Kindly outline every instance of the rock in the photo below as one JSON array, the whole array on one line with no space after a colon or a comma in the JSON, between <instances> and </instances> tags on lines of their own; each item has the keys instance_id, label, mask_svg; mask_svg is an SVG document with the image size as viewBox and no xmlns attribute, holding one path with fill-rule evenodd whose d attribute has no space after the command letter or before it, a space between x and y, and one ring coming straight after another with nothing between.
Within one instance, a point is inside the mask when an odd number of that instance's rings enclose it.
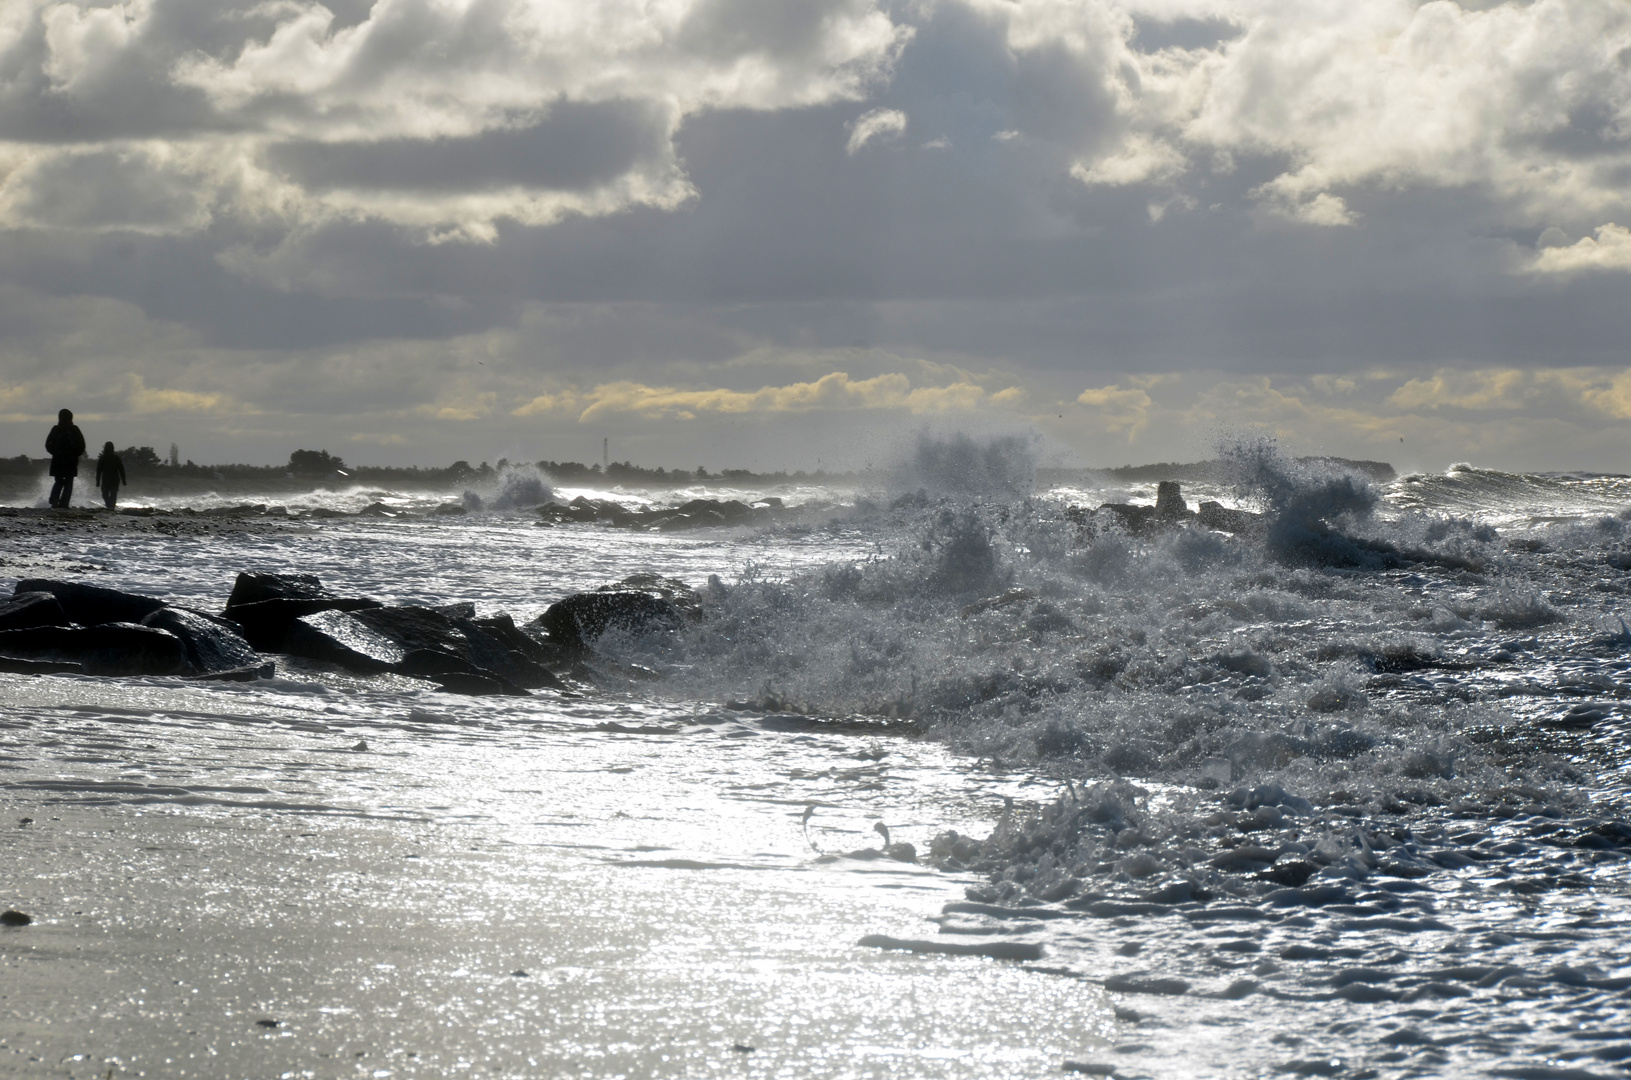
<instances>
[{"instance_id":1,"label":"rock","mask_svg":"<svg viewBox=\"0 0 1631 1080\"><path fill-rule=\"evenodd\" d=\"M672 603L684 618L693 621L701 618L702 610L700 598L695 590L683 581L648 572L630 575L613 584L598 587L596 592L607 592L633 590L652 593Z\"/></svg>"},{"instance_id":2,"label":"rock","mask_svg":"<svg viewBox=\"0 0 1631 1080\"><path fill-rule=\"evenodd\" d=\"M17 592L11 600L0 607L0 631L27 629L42 626L67 626L71 621L55 595L49 592Z\"/></svg>"},{"instance_id":3,"label":"rock","mask_svg":"<svg viewBox=\"0 0 1631 1080\"><path fill-rule=\"evenodd\" d=\"M455 603L435 606L431 609L451 619L473 619L476 615L476 607L474 603L468 602L457 602Z\"/></svg>"},{"instance_id":4,"label":"rock","mask_svg":"<svg viewBox=\"0 0 1631 1080\"><path fill-rule=\"evenodd\" d=\"M377 608L354 612L354 618L401 646L405 653L430 652L453 658L462 666L443 670L454 670L491 677L516 687L537 687L565 688L554 675L524 654L511 649L503 640L485 631L471 619L451 618L437 609L413 606Z\"/></svg>"},{"instance_id":5,"label":"rock","mask_svg":"<svg viewBox=\"0 0 1631 1080\"><path fill-rule=\"evenodd\" d=\"M181 639L165 630L124 622L112 622L82 627L44 627L0 632L0 655L26 660L58 662L79 665L87 675L124 676L185 674L191 669Z\"/></svg>"},{"instance_id":6,"label":"rock","mask_svg":"<svg viewBox=\"0 0 1631 1080\"><path fill-rule=\"evenodd\" d=\"M1155 516L1164 519L1192 516L1182 497L1180 483L1173 480L1158 481L1157 492L1157 499L1154 510Z\"/></svg>"},{"instance_id":7,"label":"rock","mask_svg":"<svg viewBox=\"0 0 1631 1080\"><path fill-rule=\"evenodd\" d=\"M304 616L326 611L354 611L383 606L378 601L355 597L344 597L327 590L313 575L282 575L263 573L239 573L223 614L242 628L244 638L256 649L271 652L285 652L283 639L295 621Z\"/></svg>"},{"instance_id":8,"label":"rock","mask_svg":"<svg viewBox=\"0 0 1631 1080\"><path fill-rule=\"evenodd\" d=\"M573 658L558 645L539 638L516 626L511 616L505 612L491 617L470 620L473 625L502 643L514 652L540 665L565 665Z\"/></svg>"},{"instance_id":9,"label":"rock","mask_svg":"<svg viewBox=\"0 0 1631 1080\"><path fill-rule=\"evenodd\" d=\"M633 590L612 590L572 594L551 605L533 624L548 634L550 641L566 649L580 651L586 650L607 631L615 629L632 635L676 631L683 623L681 612L673 602L659 595Z\"/></svg>"},{"instance_id":10,"label":"rock","mask_svg":"<svg viewBox=\"0 0 1631 1080\"><path fill-rule=\"evenodd\" d=\"M490 670L476 666L464 658L450 653L427 649L416 649L407 653L395 670L401 674L427 679L438 683L446 691L471 694L507 694L524 697L529 693L525 688Z\"/></svg>"},{"instance_id":11,"label":"rock","mask_svg":"<svg viewBox=\"0 0 1631 1080\"><path fill-rule=\"evenodd\" d=\"M277 672L275 662L268 661L261 664L237 668L202 673L193 676L197 681L247 682L273 678Z\"/></svg>"},{"instance_id":12,"label":"rock","mask_svg":"<svg viewBox=\"0 0 1631 1080\"><path fill-rule=\"evenodd\" d=\"M29 579L18 582L13 597L32 592L46 592L55 596L69 621L87 626L119 622L138 623L147 615L165 606L164 601L117 590L82 584L44 579Z\"/></svg>"},{"instance_id":13,"label":"rock","mask_svg":"<svg viewBox=\"0 0 1631 1080\"><path fill-rule=\"evenodd\" d=\"M280 651L292 655L334 664L353 671L372 674L390 671L402 662L407 652L390 638L358 620L354 614L339 610L328 609L301 616L293 621L284 633Z\"/></svg>"},{"instance_id":14,"label":"rock","mask_svg":"<svg viewBox=\"0 0 1631 1080\"><path fill-rule=\"evenodd\" d=\"M84 674L84 666L76 662L25 659L0 655L0 672L12 674L37 675L56 674Z\"/></svg>"},{"instance_id":15,"label":"rock","mask_svg":"<svg viewBox=\"0 0 1631 1080\"><path fill-rule=\"evenodd\" d=\"M551 501L537 508L536 512L540 517L553 522L571 521L576 522L594 522L598 516L594 507L587 500L580 496L571 503L565 505Z\"/></svg>"},{"instance_id":16,"label":"rock","mask_svg":"<svg viewBox=\"0 0 1631 1080\"><path fill-rule=\"evenodd\" d=\"M30 925L33 921L32 916L12 908L0 913L0 925L15 927Z\"/></svg>"},{"instance_id":17,"label":"rock","mask_svg":"<svg viewBox=\"0 0 1631 1080\"><path fill-rule=\"evenodd\" d=\"M438 516L464 516L467 512L466 508L463 504L450 503L439 505L431 514Z\"/></svg>"},{"instance_id":18,"label":"rock","mask_svg":"<svg viewBox=\"0 0 1631 1080\"><path fill-rule=\"evenodd\" d=\"M1098 516L1102 517L1107 514L1112 515L1128 532L1139 533L1146 531L1154 522L1155 510L1154 506L1120 503L1106 503L1099 507Z\"/></svg>"},{"instance_id":19,"label":"rock","mask_svg":"<svg viewBox=\"0 0 1631 1080\"><path fill-rule=\"evenodd\" d=\"M228 614L235 608L269 600L298 600L333 599L337 596L322 585L316 575L296 574L279 574L260 572L241 572L237 577L226 604Z\"/></svg>"},{"instance_id":20,"label":"rock","mask_svg":"<svg viewBox=\"0 0 1631 1080\"><path fill-rule=\"evenodd\" d=\"M236 623L182 608L164 608L147 616L140 624L170 632L182 642L189 663L195 674L223 673L263 667L265 661L240 633Z\"/></svg>"},{"instance_id":21,"label":"rock","mask_svg":"<svg viewBox=\"0 0 1631 1080\"><path fill-rule=\"evenodd\" d=\"M431 677L446 692L477 696L513 695L520 696L530 696L528 691L505 680L500 680L483 674L455 672Z\"/></svg>"},{"instance_id":22,"label":"rock","mask_svg":"<svg viewBox=\"0 0 1631 1080\"><path fill-rule=\"evenodd\" d=\"M1224 507L1215 501L1205 501L1200 504L1197 519L1198 523L1205 527L1238 534L1249 532L1262 528L1264 520L1264 515Z\"/></svg>"}]
</instances>

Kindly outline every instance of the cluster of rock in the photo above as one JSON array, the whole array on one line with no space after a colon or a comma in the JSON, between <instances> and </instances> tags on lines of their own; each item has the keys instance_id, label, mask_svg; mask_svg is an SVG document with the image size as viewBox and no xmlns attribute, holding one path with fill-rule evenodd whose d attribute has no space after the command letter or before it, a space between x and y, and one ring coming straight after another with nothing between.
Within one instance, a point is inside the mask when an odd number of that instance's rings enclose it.
<instances>
[{"instance_id":1,"label":"cluster of rock","mask_svg":"<svg viewBox=\"0 0 1631 1080\"><path fill-rule=\"evenodd\" d=\"M1209 528L1237 534L1251 533L1263 527L1264 515L1225 507L1215 501L1203 501L1195 512L1190 510L1182 497L1178 481L1159 481L1156 504L1105 503L1095 511L1080 507L1071 507L1066 514L1086 531L1097 533L1113 525L1136 535L1144 535L1190 522Z\"/></svg>"},{"instance_id":2,"label":"cluster of rock","mask_svg":"<svg viewBox=\"0 0 1631 1080\"><path fill-rule=\"evenodd\" d=\"M451 693L524 695L536 688L567 689L558 674L583 658L608 631L636 634L671 632L700 614L700 599L685 583L648 574L561 599L529 624L519 627L508 613L479 618L473 604L387 606L374 599L336 594L313 576L241 573L219 616L138 594L72 582L38 579L20 580L10 601L0 606L0 671L31 674L72 673L106 676L158 676L242 680L271 677L276 669L272 654L319 662L360 674L395 674L426 680Z\"/></svg>"},{"instance_id":3,"label":"cluster of rock","mask_svg":"<svg viewBox=\"0 0 1631 1080\"><path fill-rule=\"evenodd\" d=\"M549 502L537 508L536 512L543 521L552 524L597 522L619 527L673 531L710 526L771 525L784 517L785 506L778 497L766 497L749 504L736 500L693 499L677 507L632 510L612 500L587 498L580 496L567 503Z\"/></svg>"}]
</instances>

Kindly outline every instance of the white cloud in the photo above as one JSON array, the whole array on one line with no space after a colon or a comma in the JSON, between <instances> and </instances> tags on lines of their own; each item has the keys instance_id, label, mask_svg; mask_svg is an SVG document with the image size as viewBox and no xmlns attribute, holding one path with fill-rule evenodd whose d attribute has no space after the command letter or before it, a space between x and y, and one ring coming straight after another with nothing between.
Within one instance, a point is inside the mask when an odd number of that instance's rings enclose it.
<instances>
[{"instance_id":1,"label":"white cloud","mask_svg":"<svg viewBox=\"0 0 1631 1080\"><path fill-rule=\"evenodd\" d=\"M904 134L908 121L907 114L897 109L877 108L869 111L857 118L851 126L851 134L846 146L846 152L853 156L871 141L890 141Z\"/></svg>"},{"instance_id":2,"label":"white cloud","mask_svg":"<svg viewBox=\"0 0 1631 1080\"><path fill-rule=\"evenodd\" d=\"M693 195L671 141L683 119L709 109L777 110L858 99L887 77L910 34L869 0L820 0L786 7L749 0L439 0L377 0L362 21L346 26L316 0L223 4L202 18L185 10L190 0L138 0L99 6L77 0L12 0L0 16L0 72L0 114L0 159L26 157L27 165L5 176L3 226L126 228L180 234L195 232L220 217L289 227L372 218L415 229L428 238L490 240L502 220L542 226L568 215L604 215L639 205L673 210ZM385 146L396 167L351 175L352 183L315 184L295 167L327 147L330 161ZM412 188L416 146L425 158L463 157L468 175L430 191ZM164 129L164 148L130 134L142 125ZM532 171L503 168L531 149ZM486 155L497 155L498 182L482 173ZM67 106L75 122L67 126L54 111Z\"/></svg>"},{"instance_id":3,"label":"white cloud","mask_svg":"<svg viewBox=\"0 0 1631 1080\"><path fill-rule=\"evenodd\" d=\"M1309 0L1187 0L1183 2L1039 0L964 0L1005 28L1007 42L1021 67L1055 65L1062 54L1078 67L1081 84L1110 104L1109 126L1089 133L1072 174L1087 184L1172 184L1188 173L1247 155L1281 163L1282 172L1254 191L1266 209L1319 226L1354 224L1351 195L1362 188L1477 188L1506 206L1513 222L1597 222L1628 207L1623 177L1631 164L1631 68L1622 61L1631 45L1631 6L1597 0L1546 0L1466 9L1448 0ZM1142 48L1141 23L1183 20L1228 28L1211 43Z\"/></svg>"},{"instance_id":4,"label":"white cloud","mask_svg":"<svg viewBox=\"0 0 1631 1080\"><path fill-rule=\"evenodd\" d=\"M1595 237L1583 237L1572 245L1543 247L1531 264L1532 270L1542 273L1566 273L1594 270L1631 271L1631 229L1610 222L1597 228Z\"/></svg>"}]
</instances>

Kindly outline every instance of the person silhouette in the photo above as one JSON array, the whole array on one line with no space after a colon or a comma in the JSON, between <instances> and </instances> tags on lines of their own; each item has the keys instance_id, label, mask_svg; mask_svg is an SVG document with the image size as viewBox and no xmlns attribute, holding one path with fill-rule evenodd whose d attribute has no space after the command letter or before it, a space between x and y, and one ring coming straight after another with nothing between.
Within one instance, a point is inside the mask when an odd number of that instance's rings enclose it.
<instances>
[{"instance_id":1,"label":"person silhouette","mask_svg":"<svg viewBox=\"0 0 1631 1080\"><path fill-rule=\"evenodd\" d=\"M45 448L51 456L49 473L55 480L50 497L50 505L55 508L68 508L72 493L74 479L77 475L79 459L86 453L86 442L79 428L74 424L72 411L65 408L59 411L57 425L52 428L45 442Z\"/></svg>"},{"instance_id":2,"label":"person silhouette","mask_svg":"<svg viewBox=\"0 0 1631 1080\"><path fill-rule=\"evenodd\" d=\"M116 452L112 441L107 441L97 460L96 471L96 480L100 488L105 505L110 510L116 508L119 485L128 483L122 461Z\"/></svg>"}]
</instances>

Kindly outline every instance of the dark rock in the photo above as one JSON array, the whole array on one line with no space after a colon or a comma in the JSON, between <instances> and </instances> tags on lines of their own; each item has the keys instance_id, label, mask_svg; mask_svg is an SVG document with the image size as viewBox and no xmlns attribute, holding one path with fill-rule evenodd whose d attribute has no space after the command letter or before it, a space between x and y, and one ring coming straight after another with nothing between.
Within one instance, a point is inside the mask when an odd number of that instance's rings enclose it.
<instances>
[{"instance_id":1,"label":"dark rock","mask_svg":"<svg viewBox=\"0 0 1631 1080\"><path fill-rule=\"evenodd\" d=\"M32 916L17 910L11 909L0 913L0 925L15 927L30 925L33 921Z\"/></svg>"},{"instance_id":2,"label":"dark rock","mask_svg":"<svg viewBox=\"0 0 1631 1080\"><path fill-rule=\"evenodd\" d=\"M236 607L270 600L307 600L336 598L336 594L324 587L315 575L295 574L277 574L261 572L242 572L237 577L226 604L228 614Z\"/></svg>"},{"instance_id":3,"label":"dark rock","mask_svg":"<svg viewBox=\"0 0 1631 1080\"><path fill-rule=\"evenodd\" d=\"M550 672L524 654L511 649L503 640L485 631L472 620L451 618L437 609L413 606L376 608L352 613L357 620L399 645L405 653L424 651L456 658L463 664L462 671L496 678L502 683L525 687L563 688L563 684Z\"/></svg>"},{"instance_id":4,"label":"dark rock","mask_svg":"<svg viewBox=\"0 0 1631 1080\"><path fill-rule=\"evenodd\" d=\"M291 655L331 663L360 673L381 673L392 669L404 659L405 650L390 638L362 622L352 613L330 609L304 615L294 620L283 635L281 651Z\"/></svg>"},{"instance_id":5,"label":"dark rock","mask_svg":"<svg viewBox=\"0 0 1631 1080\"><path fill-rule=\"evenodd\" d=\"M528 695L527 690L509 679L490 670L476 666L462 656L428 649L414 649L407 654L395 670L402 674L424 678L439 683L446 691L478 695L491 694Z\"/></svg>"},{"instance_id":6,"label":"dark rock","mask_svg":"<svg viewBox=\"0 0 1631 1080\"><path fill-rule=\"evenodd\" d=\"M693 621L701 618L702 610L700 598L695 590L683 581L648 572L630 575L613 584L598 587L596 592L611 592L632 590L652 593L673 604L684 618Z\"/></svg>"},{"instance_id":7,"label":"dark rock","mask_svg":"<svg viewBox=\"0 0 1631 1080\"><path fill-rule=\"evenodd\" d=\"M481 674L455 672L431 677L445 692L476 696L488 696L505 695L528 696L528 691L509 682Z\"/></svg>"},{"instance_id":8,"label":"dark rock","mask_svg":"<svg viewBox=\"0 0 1631 1080\"><path fill-rule=\"evenodd\" d=\"M467 512L466 507L461 504L449 503L439 505L432 513L438 516L464 516Z\"/></svg>"},{"instance_id":9,"label":"dark rock","mask_svg":"<svg viewBox=\"0 0 1631 1080\"><path fill-rule=\"evenodd\" d=\"M313 575L281 575L265 573L240 573L225 607L225 616L240 626L244 637L254 648L269 652L290 651L283 648L283 638L294 622L304 616L326 611L354 611L382 606L376 600L354 597L343 597L328 590Z\"/></svg>"},{"instance_id":10,"label":"dark rock","mask_svg":"<svg viewBox=\"0 0 1631 1080\"><path fill-rule=\"evenodd\" d=\"M1197 519L1198 523L1205 527L1238 534L1250 532L1262 528L1264 516L1246 511L1227 508L1214 501L1205 501L1200 504Z\"/></svg>"},{"instance_id":11,"label":"dark rock","mask_svg":"<svg viewBox=\"0 0 1631 1080\"><path fill-rule=\"evenodd\" d=\"M12 674L37 675L56 674L84 674L84 666L75 662L24 659L0 655L0 672Z\"/></svg>"},{"instance_id":12,"label":"dark rock","mask_svg":"<svg viewBox=\"0 0 1631 1080\"><path fill-rule=\"evenodd\" d=\"M1174 480L1164 480L1157 483L1157 499L1154 510L1156 517L1166 519L1188 516L1190 512L1182 497L1180 483Z\"/></svg>"},{"instance_id":13,"label":"dark rock","mask_svg":"<svg viewBox=\"0 0 1631 1080\"><path fill-rule=\"evenodd\" d=\"M1139 533L1147 530L1154 523L1155 511L1153 506L1119 503L1108 503L1100 506L1098 516L1111 515L1113 520L1118 521L1128 532Z\"/></svg>"},{"instance_id":14,"label":"dark rock","mask_svg":"<svg viewBox=\"0 0 1631 1080\"><path fill-rule=\"evenodd\" d=\"M192 677L199 681L246 682L273 678L277 670L274 662L269 661L262 664L231 669L207 672Z\"/></svg>"},{"instance_id":15,"label":"dark rock","mask_svg":"<svg viewBox=\"0 0 1631 1080\"><path fill-rule=\"evenodd\" d=\"M474 626L502 643L512 651L540 665L565 665L573 658L559 646L535 636L516 626L511 616L505 612L491 617L470 620Z\"/></svg>"},{"instance_id":16,"label":"dark rock","mask_svg":"<svg viewBox=\"0 0 1631 1080\"><path fill-rule=\"evenodd\" d=\"M557 502L548 502L537 508L536 512L540 517L553 522L571 521L576 522L593 522L599 517L595 509L587 500L580 496L571 503L564 505Z\"/></svg>"},{"instance_id":17,"label":"dark rock","mask_svg":"<svg viewBox=\"0 0 1631 1080\"><path fill-rule=\"evenodd\" d=\"M29 660L63 662L80 665L88 675L114 676L186 674L189 669L185 648L179 638L165 630L122 621L82 627L46 627L0 632L0 655Z\"/></svg>"},{"instance_id":18,"label":"dark rock","mask_svg":"<svg viewBox=\"0 0 1631 1080\"><path fill-rule=\"evenodd\" d=\"M240 633L236 623L181 608L165 608L148 615L140 624L165 630L176 636L182 643L193 671L199 675L261 667L265 661Z\"/></svg>"},{"instance_id":19,"label":"dark rock","mask_svg":"<svg viewBox=\"0 0 1631 1080\"><path fill-rule=\"evenodd\" d=\"M614 630L632 634L647 634L677 630L684 623L680 611L673 602L659 595L634 590L615 590L572 594L550 606L534 623L546 633L552 642L571 650L586 650L607 631Z\"/></svg>"},{"instance_id":20,"label":"dark rock","mask_svg":"<svg viewBox=\"0 0 1631 1080\"><path fill-rule=\"evenodd\" d=\"M18 582L13 595L44 591L55 596L70 621L87 626L119 622L138 623L147 615L165 606L165 602L157 599L91 585L42 579L29 579Z\"/></svg>"},{"instance_id":21,"label":"dark rock","mask_svg":"<svg viewBox=\"0 0 1631 1080\"><path fill-rule=\"evenodd\" d=\"M473 619L476 614L476 607L474 603L468 602L457 602L455 603L435 606L431 609L451 619Z\"/></svg>"},{"instance_id":22,"label":"dark rock","mask_svg":"<svg viewBox=\"0 0 1631 1080\"><path fill-rule=\"evenodd\" d=\"M42 592L18 592L11 600L0 607L0 631L26 629L42 626L67 626L71 620L54 594Z\"/></svg>"}]
</instances>

